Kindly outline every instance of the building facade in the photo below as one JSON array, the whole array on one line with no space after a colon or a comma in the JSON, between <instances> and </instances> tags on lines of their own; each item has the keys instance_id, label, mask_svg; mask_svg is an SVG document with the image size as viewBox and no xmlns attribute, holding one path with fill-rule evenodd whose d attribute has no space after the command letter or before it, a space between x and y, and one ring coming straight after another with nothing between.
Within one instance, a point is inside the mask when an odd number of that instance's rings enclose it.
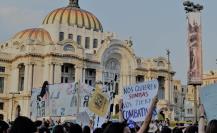
<instances>
[{"instance_id":1,"label":"building facade","mask_svg":"<svg viewBox=\"0 0 217 133\"><path fill-rule=\"evenodd\" d=\"M203 74L203 86L207 86L208 85L217 83L217 72L212 70L207 73Z\"/></svg>"},{"instance_id":2,"label":"building facade","mask_svg":"<svg viewBox=\"0 0 217 133\"><path fill-rule=\"evenodd\" d=\"M174 87L173 85L174 89L174 95L173 93L174 97L174 120L181 121L179 120L184 120L185 111L184 110L185 101L186 97L187 87L183 85L182 85L180 80L175 80L173 81L174 83L173 82Z\"/></svg>"},{"instance_id":3,"label":"building facade","mask_svg":"<svg viewBox=\"0 0 217 133\"><path fill-rule=\"evenodd\" d=\"M101 23L96 16L89 12L80 8L79 5L78 0L70 0L69 5L65 7L59 8L52 11L44 18L43 22L39 28L26 29L17 33L7 41L0 44L0 114L5 120L14 119L17 113L20 113L21 115L30 116L30 107L31 89L41 87L43 82L47 80L50 84L76 82L80 81L95 87L96 81L101 81L105 84L113 83L115 87L115 104L122 94L122 87L128 85L153 79L158 79L159 83L159 107L169 108L173 98L172 85L172 78L174 74L171 66L166 58L162 57L158 57L147 59L136 56L133 49L133 44L131 40L121 40L117 38L115 33L105 32L104 31Z\"/></svg>"}]
</instances>

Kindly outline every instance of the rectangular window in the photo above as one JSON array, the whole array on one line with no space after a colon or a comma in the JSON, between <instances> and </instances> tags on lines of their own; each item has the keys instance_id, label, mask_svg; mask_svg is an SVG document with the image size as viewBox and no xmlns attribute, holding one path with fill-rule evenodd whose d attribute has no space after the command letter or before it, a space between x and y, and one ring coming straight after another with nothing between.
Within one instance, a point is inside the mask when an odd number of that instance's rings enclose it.
<instances>
[{"instance_id":1,"label":"rectangular window","mask_svg":"<svg viewBox=\"0 0 217 133\"><path fill-rule=\"evenodd\" d=\"M92 80L89 80L89 85L92 86Z\"/></svg>"},{"instance_id":2,"label":"rectangular window","mask_svg":"<svg viewBox=\"0 0 217 133\"><path fill-rule=\"evenodd\" d=\"M85 39L85 48L88 49L90 48L90 39L91 38L87 37Z\"/></svg>"},{"instance_id":3,"label":"rectangular window","mask_svg":"<svg viewBox=\"0 0 217 133\"><path fill-rule=\"evenodd\" d=\"M99 40L95 39L93 41L93 48L97 48L98 46L98 41Z\"/></svg>"},{"instance_id":4,"label":"rectangular window","mask_svg":"<svg viewBox=\"0 0 217 133\"><path fill-rule=\"evenodd\" d=\"M136 77L136 81L137 83L144 82L144 76L142 75L137 75Z\"/></svg>"},{"instance_id":5,"label":"rectangular window","mask_svg":"<svg viewBox=\"0 0 217 133\"><path fill-rule=\"evenodd\" d=\"M68 77L65 77L65 83L68 83Z\"/></svg>"},{"instance_id":6,"label":"rectangular window","mask_svg":"<svg viewBox=\"0 0 217 133\"><path fill-rule=\"evenodd\" d=\"M91 70L89 70L89 76L92 76L93 75L93 71Z\"/></svg>"},{"instance_id":7,"label":"rectangular window","mask_svg":"<svg viewBox=\"0 0 217 133\"><path fill-rule=\"evenodd\" d=\"M5 67L1 66L0 67L0 72L5 72Z\"/></svg>"},{"instance_id":8,"label":"rectangular window","mask_svg":"<svg viewBox=\"0 0 217 133\"><path fill-rule=\"evenodd\" d=\"M63 83L63 81L64 77L61 77L61 83Z\"/></svg>"},{"instance_id":9,"label":"rectangular window","mask_svg":"<svg viewBox=\"0 0 217 133\"><path fill-rule=\"evenodd\" d=\"M80 35L77 36L77 41L78 45L81 45L81 39L82 39Z\"/></svg>"},{"instance_id":10,"label":"rectangular window","mask_svg":"<svg viewBox=\"0 0 217 133\"><path fill-rule=\"evenodd\" d=\"M116 95L120 94L117 92L119 92L118 87L119 89L119 84L117 83L115 83L115 95Z\"/></svg>"},{"instance_id":11,"label":"rectangular window","mask_svg":"<svg viewBox=\"0 0 217 133\"><path fill-rule=\"evenodd\" d=\"M59 41L60 41L64 40L64 32L59 32Z\"/></svg>"},{"instance_id":12,"label":"rectangular window","mask_svg":"<svg viewBox=\"0 0 217 133\"><path fill-rule=\"evenodd\" d=\"M68 73L68 66L66 66L65 69L65 73Z\"/></svg>"},{"instance_id":13,"label":"rectangular window","mask_svg":"<svg viewBox=\"0 0 217 133\"><path fill-rule=\"evenodd\" d=\"M4 108L4 103L2 102L0 102L0 110L3 110Z\"/></svg>"},{"instance_id":14,"label":"rectangular window","mask_svg":"<svg viewBox=\"0 0 217 133\"><path fill-rule=\"evenodd\" d=\"M61 72L64 72L64 66L61 67Z\"/></svg>"},{"instance_id":15,"label":"rectangular window","mask_svg":"<svg viewBox=\"0 0 217 133\"><path fill-rule=\"evenodd\" d=\"M4 91L4 77L0 77L0 93L3 93Z\"/></svg>"},{"instance_id":16,"label":"rectangular window","mask_svg":"<svg viewBox=\"0 0 217 133\"><path fill-rule=\"evenodd\" d=\"M73 39L73 34L68 34L68 39Z\"/></svg>"}]
</instances>

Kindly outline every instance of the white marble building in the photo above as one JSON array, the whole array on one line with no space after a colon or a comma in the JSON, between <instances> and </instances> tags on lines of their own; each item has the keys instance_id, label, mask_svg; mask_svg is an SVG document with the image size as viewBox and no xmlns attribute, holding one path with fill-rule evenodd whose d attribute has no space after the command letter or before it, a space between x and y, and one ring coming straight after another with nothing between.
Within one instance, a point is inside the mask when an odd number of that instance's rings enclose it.
<instances>
[{"instance_id":1,"label":"white marble building","mask_svg":"<svg viewBox=\"0 0 217 133\"><path fill-rule=\"evenodd\" d=\"M38 28L26 29L17 33L7 41L0 43L0 117L6 119L14 119L19 109L21 115L29 116L29 106L31 94L31 89L41 87L44 81L48 80L50 84L68 82L75 82L80 81L88 84L94 86L96 81L102 81L107 84L113 81L115 87L116 97L115 103L117 103L118 98L122 93L121 89L124 86L152 79L158 79L160 84L159 99L161 99L158 106L169 108L173 101L172 82L172 78L174 74L171 67L166 58L162 57L156 57L147 59L136 56L133 49L133 42L129 39L125 40L121 40L117 38L115 33L105 32L104 33L102 25L98 19L91 13L80 8L77 0L70 0L70 4L65 7L59 8L52 11L45 17L42 24ZM18 91L21 94L10 94ZM114 82L115 76L117 80Z\"/></svg>"}]
</instances>

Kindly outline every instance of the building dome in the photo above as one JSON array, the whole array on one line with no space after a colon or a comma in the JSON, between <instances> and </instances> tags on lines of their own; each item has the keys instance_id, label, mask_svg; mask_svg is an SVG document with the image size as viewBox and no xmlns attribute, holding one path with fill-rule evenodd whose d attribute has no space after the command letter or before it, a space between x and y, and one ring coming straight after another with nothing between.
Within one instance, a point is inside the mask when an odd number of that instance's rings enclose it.
<instances>
[{"instance_id":1,"label":"building dome","mask_svg":"<svg viewBox=\"0 0 217 133\"><path fill-rule=\"evenodd\" d=\"M23 40L29 40L27 39L33 40L37 40L41 42L50 43L52 43L53 42L51 37L49 33L49 32L44 29L40 28L33 28L31 29L27 29L19 32L13 37L14 39Z\"/></svg>"},{"instance_id":2,"label":"building dome","mask_svg":"<svg viewBox=\"0 0 217 133\"><path fill-rule=\"evenodd\" d=\"M70 2L68 6L66 7L56 9L51 12L47 15L43 21L43 25L50 24L65 24L69 26L75 26L75 25L80 28L92 29L95 31L100 31L102 32L103 30L102 26L99 20L98 20L96 16L95 16L91 13L80 8L78 4L78 0L70 0Z\"/></svg>"}]
</instances>

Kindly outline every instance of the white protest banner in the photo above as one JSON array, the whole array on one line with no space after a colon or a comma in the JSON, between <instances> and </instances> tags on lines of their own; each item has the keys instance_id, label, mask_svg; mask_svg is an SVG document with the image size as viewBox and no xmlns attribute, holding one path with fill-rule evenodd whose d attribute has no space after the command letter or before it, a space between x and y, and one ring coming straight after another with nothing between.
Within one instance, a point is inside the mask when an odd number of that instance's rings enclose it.
<instances>
[{"instance_id":1,"label":"white protest banner","mask_svg":"<svg viewBox=\"0 0 217 133\"><path fill-rule=\"evenodd\" d=\"M50 96L49 97L49 102L50 116L68 116L76 114L78 109L78 97L77 88L75 83L65 83L61 84L57 84L51 85L49 87Z\"/></svg>"},{"instance_id":2,"label":"white protest banner","mask_svg":"<svg viewBox=\"0 0 217 133\"><path fill-rule=\"evenodd\" d=\"M145 118L148 112L148 109L154 96L156 96L158 91L158 81L156 80L152 80L133 85L128 86L123 88L123 115L125 119L131 120L135 122L139 122L144 121ZM156 111L152 114L157 115L157 113Z\"/></svg>"},{"instance_id":3,"label":"white protest banner","mask_svg":"<svg viewBox=\"0 0 217 133\"><path fill-rule=\"evenodd\" d=\"M211 85L204 87L200 89L200 99L202 103L204 106L205 111L207 116L207 118L209 121L213 119L217 119L217 111L216 113L217 107L217 84L212 84L214 85Z\"/></svg>"},{"instance_id":4,"label":"white protest banner","mask_svg":"<svg viewBox=\"0 0 217 133\"><path fill-rule=\"evenodd\" d=\"M85 111L90 115L88 116L93 116L93 114L88 108L88 103L90 99L90 98L94 92L94 88L86 84L82 83L63 83L61 84L57 84L49 85L48 90L49 88L49 99L46 101L37 101L37 97L40 93L41 92L41 88L36 89L32 89L31 104L31 118L33 119L50 116L56 117L59 116L70 116L75 115L79 112L85 112ZM103 93L107 96L105 92ZM79 103L77 102L80 101Z\"/></svg>"},{"instance_id":5,"label":"white protest banner","mask_svg":"<svg viewBox=\"0 0 217 133\"><path fill-rule=\"evenodd\" d=\"M34 88L33 90L32 88L32 93L30 107L31 108L30 115L31 119L34 119L35 120L40 117L44 117L49 115L49 101L47 100L41 99L43 100L39 101L37 100L37 96L40 94L41 90L41 88Z\"/></svg>"},{"instance_id":6,"label":"white protest banner","mask_svg":"<svg viewBox=\"0 0 217 133\"><path fill-rule=\"evenodd\" d=\"M81 124L85 126L89 124L90 120L90 118L87 112L86 111L84 112L80 112L77 117L77 122L79 123L83 123Z\"/></svg>"}]
</instances>

